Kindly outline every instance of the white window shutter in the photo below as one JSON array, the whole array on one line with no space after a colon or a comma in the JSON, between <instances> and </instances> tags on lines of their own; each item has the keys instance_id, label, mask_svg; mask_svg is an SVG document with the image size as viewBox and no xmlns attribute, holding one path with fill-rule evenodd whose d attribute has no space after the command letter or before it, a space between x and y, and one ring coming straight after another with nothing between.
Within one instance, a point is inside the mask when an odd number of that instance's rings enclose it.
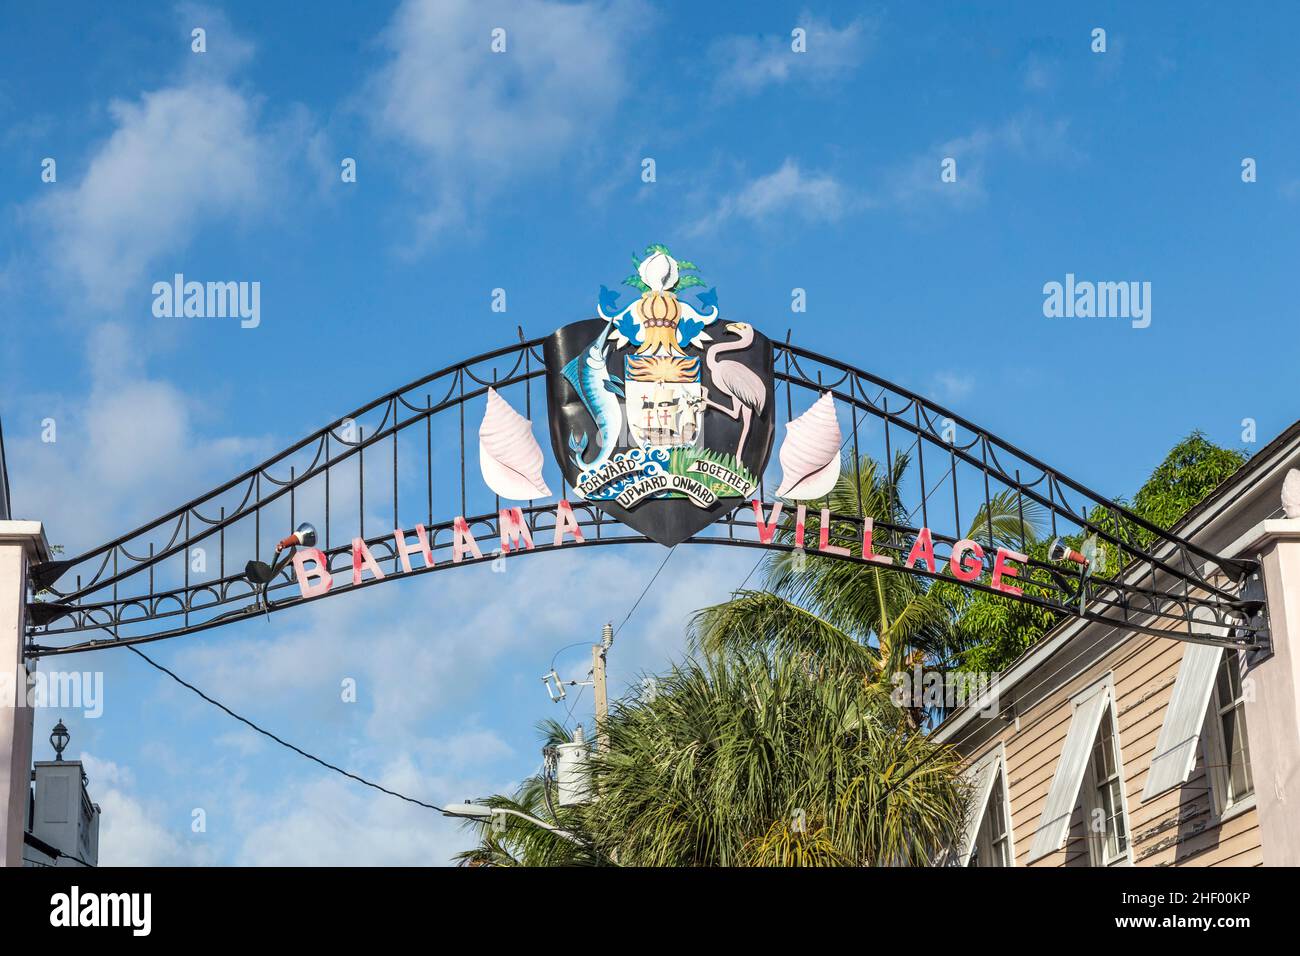
<instances>
[{"instance_id":1,"label":"white window shutter","mask_svg":"<svg viewBox=\"0 0 1300 956\"><path fill-rule=\"evenodd\" d=\"M1197 745L1223 652L1223 647L1198 644L1187 644L1150 766L1141 800L1146 801L1186 781L1194 765Z\"/></svg>"},{"instance_id":2,"label":"white window shutter","mask_svg":"<svg viewBox=\"0 0 1300 956\"><path fill-rule=\"evenodd\" d=\"M962 776L970 789L970 804L964 830L954 860L955 865L964 866L968 863L975 844L975 840L987 809L992 789L1001 765L999 755L996 751L967 770Z\"/></svg>"},{"instance_id":3,"label":"white window shutter","mask_svg":"<svg viewBox=\"0 0 1300 956\"><path fill-rule=\"evenodd\" d=\"M1060 849L1064 845L1087 765L1109 697L1108 689L1104 685L1097 688L1087 697L1076 702L1062 753L1037 828L1028 861L1032 862Z\"/></svg>"}]
</instances>

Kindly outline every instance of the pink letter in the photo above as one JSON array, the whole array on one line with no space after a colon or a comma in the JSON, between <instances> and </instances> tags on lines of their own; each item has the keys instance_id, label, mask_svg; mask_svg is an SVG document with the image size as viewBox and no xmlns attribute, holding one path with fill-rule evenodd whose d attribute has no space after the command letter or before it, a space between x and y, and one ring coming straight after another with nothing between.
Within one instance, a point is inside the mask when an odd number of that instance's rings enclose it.
<instances>
[{"instance_id":1,"label":"pink letter","mask_svg":"<svg viewBox=\"0 0 1300 956\"><path fill-rule=\"evenodd\" d=\"M819 550L826 553L847 556L851 555L849 549L839 546L829 545L830 523L830 510L824 507L821 512L819 535Z\"/></svg>"},{"instance_id":2,"label":"pink letter","mask_svg":"<svg viewBox=\"0 0 1300 956\"><path fill-rule=\"evenodd\" d=\"M1027 555L1005 549L1000 547L997 552L990 584L992 588L1014 596L1019 596L1023 594L1023 589L1002 582L1002 577L1018 577L1019 569L1005 563L1006 559L1024 562L1028 560Z\"/></svg>"},{"instance_id":3,"label":"pink letter","mask_svg":"<svg viewBox=\"0 0 1300 956\"><path fill-rule=\"evenodd\" d=\"M415 529L417 540L416 545L411 545L407 542L405 533L399 529L395 529L394 534L396 550L400 558L401 564L405 572L411 572L410 555L418 552L422 554L426 568L432 568L435 564L434 558L431 551L426 530L422 524L416 524Z\"/></svg>"},{"instance_id":4,"label":"pink letter","mask_svg":"<svg viewBox=\"0 0 1300 956\"><path fill-rule=\"evenodd\" d=\"M771 515L770 523L765 523L761 501L755 498L752 502L755 513L756 525L759 533L760 543L769 544L773 541L775 531L778 525L783 504L779 501L774 502Z\"/></svg>"},{"instance_id":5,"label":"pink letter","mask_svg":"<svg viewBox=\"0 0 1300 956\"><path fill-rule=\"evenodd\" d=\"M555 522L554 546L558 547L564 543L564 536L567 532L573 535L575 543L583 543L584 539L582 531L573 513L570 503L563 499L557 504Z\"/></svg>"},{"instance_id":6,"label":"pink letter","mask_svg":"<svg viewBox=\"0 0 1300 956\"><path fill-rule=\"evenodd\" d=\"M370 571L374 579L383 579L385 575L376 562L371 552L363 539L359 537L354 537L352 545L352 562L353 566L352 583L356 586L362 584L362 569L363 565Z\"/></svg>"},{"instance_id":7,"label":"pink letter","mask_svg":"<svg viewBox=\"0 0 1300 956\"><path fill-rule=\"evenodd\" d=\"M295 551L292 559L301 597L310 598L326 594L332 586L332 577L328 571L326 555L318 548L300 548ZM305 566L307 561L315 562L315 568L308 570ZM318 578L320 583L312 584L309 580L314 577Z\"/></svg>"},{"instance_id":8,"label":"pink letter","mask_svg":"<svg viewBox=\"0 0 1300 956\"><path fill-rule=\"evenodd\" d=\"M522 546L530 551L534 547L530 531L523 518L521 507L516 507L511 509L500 509L499 514L500 547L503 554L519 549L522 540Z\"/></svg>"},{"instance_id":9,"label":"pink letter","mask_svg":"<svg viewBox=\"0 0 1300 956\"><path fill-rule=\"evenodd\" d=\"M952 574L958 581L971 582L978 578L983 568L984 551L978 543L968 539L962 539L954 544L949 562Z\"/></svg>"},{"instance_id":10,"label":"pink letter","mask_svg":"<svg viewBox=\"0 0 1300 956\"><path fill-rule=\"evenodd\" d=\"M453 544L453 553L452 557L453 563L460 563L466 553L471 553L477 559L482 559L481 551L463 516L457 516L453 522L454 535Z\"/></svg>"},{"instance_id":11,"label":"pink letter","mask_svg":"<svg viewBox=\"0 0 1300 956\"><path fill-rule=\"evenodd\" d=\"M924 561L930 573L936 573L936 567L932 537L930 529L922 527L919 531L915 541L904 563L907 568L914 567L918 559Z\"/></svg>"},{"instance_id":12,"label":"pink letter","mask_svg":"<svg viewBox=\"0 0 1300 956\"><path fill-rule=\"evenodd\" d=\"M805 539L806 506L801 503L797 506L796 521L796 534L795 549L804 549Z\"/></svg>"},{"instance_id":13,"label":"pink letter","mask_svg":"<svg viewBox=\"0 0 1300 956\"><path fill-rule=\"evenodd\" d=\"M883 555L875 555L873 548L873 537L874 523L872 517L868 517L864 519L862 550L862 557L867 561L888 565L893 563L892 557Z\"/></svg>"}]
</instances>

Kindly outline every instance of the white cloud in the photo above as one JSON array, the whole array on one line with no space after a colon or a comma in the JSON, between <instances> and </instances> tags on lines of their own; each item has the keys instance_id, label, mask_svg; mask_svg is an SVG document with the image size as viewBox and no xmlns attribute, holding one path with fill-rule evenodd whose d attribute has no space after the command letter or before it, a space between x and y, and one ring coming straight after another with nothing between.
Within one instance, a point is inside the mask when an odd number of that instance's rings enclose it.
<instances>
[{"instance_id":1,"label":"white cloud","mask_svg":"<svg viewBox=\"0 0 1300 956\"><path fill-rule=\"evenodd\" d=\"M995 162L1005 164L1031 159L1072 162L1083 156L1070 140L1068 120L1048 122L1026 114L995 125L983 125L919 153L895 167L876 173L869 187L855 188L827 172L806 172L798 160L788 157L777 170L748 180L730 193L715 189L714 212L699 217L683 228L689 236L711 232L730 222L743 221L760 224L774 222L784 225L796 220L811 223L834 222L848 215L870 210L899 209L913 213L941 203L960 209L977 206L987 198L987 172ZM942 161L948 157L956 161L957 180L948 183L941 179ZM692 208L704 205L698 193Z\"/></svg>"},{"instance_id":2,"label":"white cloud","mask_svg":"<svg viewBox=\"0 0 1300 956\"><path fill-rule=\"evenodd\" d=\"M64 545L70 555L121 533L244 468L269 446L265 439L202 436L196 422L205 404L163 379L152 377L144 370L142 351L122 326L107 324L92 328L86 345L90 367L88 389L78 394L28 397L28 419L36 423L52 417L56 441L44 442L40 433L30 429L21 437L10 435L9 461L15 511L44 520L51 541Z\"/></svg>"},{"instance_id":3,"label":"white cloud","mask_svg":"<svg viewBox=\"0 0 1300 956\"><path fill-rule=\"evenodd\" d=\"M715 41L710 48L707 61L721 65L714 81L714 94L721 98L755 94L770 86L800 80L815 84L826 83L849 72L860 64L874 39L876 23L865 18L859 18L838 29L828 22L814 18L805 13L791 26L806 30L806 52L795 52L792 47L793 38L790 32L768 36L728 36Z\"/></svg>"},{"instance_id":4,"label":"white cloud","mask_svg":"<svg viewBox=\"0 0 1300 956\"><path fill-rule=\"evenodd\" d=\"M419 231L426 238L467 222L483 203L508 186L519 188L570 155L575 161L599 141L599 124L611 114L625 92L634 39L646 15L641 6L624 0L488 2L467 0L405 0L381 38L390 58L367 84L362 106L379 132L411 150L424 166L410 184L426 200ZM506 51L494 54L490 47L493 28L506 30Z\"/></svg>"},{"instance_id":5,"label":"white cloud","mask_svg":"<svg viewBox=\"0 0 1300 956\"><path fill-rule=\"evenodd\" d=\"M232 74L251 60L255 52L255 43L235 32L223 10L205 3L183 0L175 6L175 21L185 38L187 53L183 59L183 72L192 77L224 78ZM198 54L191 51L194 28L203 28L206 33L205 52Z\"/></svg>"},{"instance_id":6,"label":"white cloud","mask_svg":"<svg viewBox=\"0 0 1300 956\"><path fill-rule=\"evenodd\" d=\"M473 838L456 823L434 811L358 785L339 777L323 777L300 787L290 787L251 808L252 812L235 821L245 836L234 860L235 865L254 866L310 865L315 866L425 866L447 864L455 852L473 845ZM459 801L492 788L483 781L465 781L422 773L408 758L398 758L375 781L391 790L415 796L436 795L438 799Z\"/></svg>"},{"instance_id":7,"label":"white cloud","mask_svg":"<svg viewBox=\"0 0 1300 956\"><path fill-rule=\"evenodd\" d=\"M61 164L59 186L23 208L23 216L41 236L45 265L56 283L70 278L80 296L97 309L120 307L130 291L147 303L149 283L148 270L162 264L167 270L206 224L246 221L263 208L276 183L279 164L278 132L261 121L259 100L235 86L228 77L252 56L251 44L234 34L219 13L185 5L180 14L184 24L202 22L208 30L208 54L186 54L175 83L141 94L137 99L112 99L107 107L114 129L79 168L71 161Z\"/></svg>"},{"instance_id":8,"label":"white cloud","mask_svg":"<svg viewBox=\"0 0 1300 956\"><path fill-rule=\"evenodd\" d=\"M158 821L167 818L154 803L136 794L133 777L127 768L84 752L81 757L91 784L92 798L102 809L99 839L99 866L195 866L210 865L214 862L210 847L183 840L190 832L190 818L178 821L171 829Z\"/></svg>"},{"instance_id":9,"label":"white cloud","mask_svg":"<svg viewBox=\"0 0 1300 956\"><path fill-rule=\"evenodd\" d=\"M472 765L480 765L511 756L515 750L494 731L479 729L470 729L440 738L434 741L430 749L431 754L442 764L456 768Z\"/></svg>"},{"instance_id":10,"label":"white cloud","mask_svg":"<svg viewBox=\"0 0 1300 956\"><path fill-rule=\"evenodd\" d=\"M249 210L262 200L261 181L265 148L255 132L255 110L246 99L227 86L206 83L145 93L138 102L113 101L108 108L118 128L90 161L82 181L30 206L30 215L48 230L54 268L72 275L96 307L118 307L129 289L136 288L144 300L145 271L166 252L179 251L192 239L203 219L230 217Z\"/></svg>"},{"instance_id":11,"label":"white cloud","mask_svg":"<svg viewBox=\"0 0 1300 956\"><path fill-rule=\"evenodd\" d=\"M1031 159L1070 162L1081 156L1069 139L1069 122L1063 119L1049 122L1027 115L1012 118L998 125L980 125L966 134L941 143L884 174L874 196L878 201L914 210L930 203L944 203L959 208L976 207L987 198L987 177L989 169L995 162ZM956 160L956 181L944 182L940 177L942 161L948 158Z\"/></svg>"},{"instance_id":12,"label":"white cloud","mask_svg":"<svg viewBox=\"0 0 1300 956\"><path fill-rule=\"evenodd\" d=\"M805 173L794 159L787 158L777 170L750 180L733 193L724 196L718 201L714 214L699 219L687 232L695 235L711 231L734 219L762 222L778 219L798 218L806 222L835 221L858 202L842 183L828 173Z\"/></svg>"},{"instance_id":13,"label":"white cloud","mask_svg":"<svg viewBox=\"0 0 1300 956\"><path fill-rule=\"evenodd\" d=\"M241 756L246 757L263 752L266 744L265 738L244 728L240 728L231 731L213 736L212 740L214 744L231 749Z\"/></svg>"},{"instance_id":14,"label":"white cloud","mask_svg":"<svg viewBox=\"0 0 1300 956\"><path fill-rule=\"evenodd\" d=\"M1061 66L1059 60L1036 53L1027 58L1023 68L1023 84L1025 89L1031 92L1046 92L1056 85Z\"/></svg>"},{"instance_id":15,"label":"white cloud","mask_svg":"<svg viewBox=\"0 0 1300 956\"><path fill-rule=\"evenodd\" d=\"M366 716L357 756L385 752L394 733L422 741L412 748L434 760L465 759L472 753L465 742L475 741L482 760L504 755L506 744L466 720L465 708L522 659L540 676L558 646L570 643L574 620L590 622L592 642L598 639L600 624L614 615L617 625L661 557L645 550L600 550L540 554L507 561L506 574L493 573L487 564L453 569L335 597L272 618L270 633L263 627L241 629L215 643L186 645L176 663L187 679L236 708L258 713L286 705L326 722L343 721L346 708L359 707ZM743 574L735 570L749 558L684 549L668 565L653 594L646 597L618 647L619 672L661 667L681 650L686 617L696 608L724 596ZM563 589L559 584L580 579L597 561L604 580L629 583L617 589ZM357 704L341 702L341 681L348 676L356 680ZM437 720L438 733L428 733L429 720ZM533 691L544 702L540 680Z\"/></svg>"},{"instance_id":16,"label":"white cloud","mask_svg":"<svg viewBox=\"0 0 1300 956\"><path fill-rule=\"evenodd\" d=\"M948 371L940 371L933 376L933 392L940 401L949 402L959 400L970 394L974 387L974 380L970 375Z\"/></svg>"}]
</instances>

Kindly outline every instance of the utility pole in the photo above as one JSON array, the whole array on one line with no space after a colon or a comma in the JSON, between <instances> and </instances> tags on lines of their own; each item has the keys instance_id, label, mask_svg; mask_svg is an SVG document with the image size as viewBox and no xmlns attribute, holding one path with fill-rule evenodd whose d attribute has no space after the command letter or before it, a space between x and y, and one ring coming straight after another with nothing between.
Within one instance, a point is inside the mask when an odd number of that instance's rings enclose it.
<instances>
[{"instance_id":1,"label":"utility pole","mask_svg":"<svg viewBox=\"0 0 1300 956\"><path fill-rule=\"evenodd\" d=\"M552 701L558 703L566 699L565 687L589 685L593 687L596 724L596 748L598 752L608 752L608 741L605 729L608 712L607 681L607 653L613 642L614 632L611 622L602 626L601 643L592 645L592 666L590 672L591 681L561 680L554 667L541 678Z\"/></svg>"},{"instance_id":2,"label":"utility pole","mask_svg":"<svg viewBox=\"0 0 1300 956\"><path fill-rule=\"evenodd\" d=\"M602 753L608 752L608 738L606 732L606 722L608 714L606 671L606 655L613 642L613 629L611 623L606 623L602 629L601 643L592 647L592 667L595 715L596 720L597 752Z\"/></svg>"}]
</instances>

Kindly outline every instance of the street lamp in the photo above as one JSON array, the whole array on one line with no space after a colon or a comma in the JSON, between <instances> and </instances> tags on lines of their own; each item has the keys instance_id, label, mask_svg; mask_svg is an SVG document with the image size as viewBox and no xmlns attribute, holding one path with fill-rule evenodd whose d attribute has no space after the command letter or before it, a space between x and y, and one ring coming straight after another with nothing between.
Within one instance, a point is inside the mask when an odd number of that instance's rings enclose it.
<instances>
[{"instance_id":1,"label":"street lamp","mask_svg":"<svg viewBox=\"0 0 1300 956\"><path fill-rule=\"evenodd\" d=\"M70 739L70 735L67 728L60 719L56 724L49 738L51 744L56 753L56 761L62 761L62 754Z\"/></svg>"},{"instance_id":2,"label":"street lamp","mask_svg":"<svg viewBox=\"0 0 1300 956\"><path fill-rule=\"evenodd\" d=\"M496 808L480 804L465 803L447 805L442 811L444 816L480 820L500 821L504 825L505 816L515 816L555 834L563 839L581 846L586 846L583 842L570 832L524 813L510 808Z\"/></svg>"}]
</instances>

